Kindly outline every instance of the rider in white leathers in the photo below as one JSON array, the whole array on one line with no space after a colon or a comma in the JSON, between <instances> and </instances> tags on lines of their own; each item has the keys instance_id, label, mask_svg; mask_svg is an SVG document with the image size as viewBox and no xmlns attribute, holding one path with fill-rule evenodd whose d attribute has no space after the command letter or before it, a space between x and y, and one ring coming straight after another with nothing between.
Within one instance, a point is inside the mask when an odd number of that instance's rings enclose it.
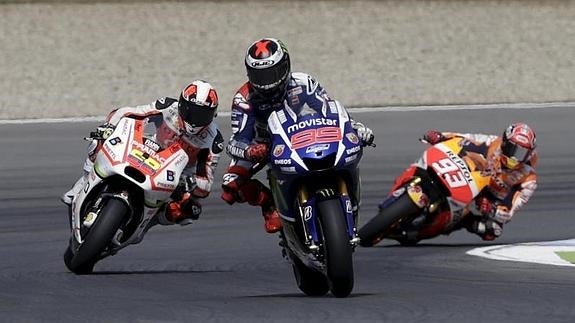
<instances>
[{"instance_id":1,"label":"rider in white leathers","mask_svg":"<svg viewBox=\"0 0 575 323\"><path fill-rule=\"evenodd\" d=\"M184 88L178 100L167 97L161 98L150 104L133 107L124 107L114 110L108 115L106 123L96 129L97 139L93 139L88 147L88 154L83 167L84 173L76 182L70 190L62 195L61 199L65 204L70 205L73 199L86 183L86 176L92 169L96 154L100 149L102 140L108 137L122 117L142 117L162 113L164 122L159 128L155 138L162 144L177 141L188 154L189 162L180 179L178 187L171 196L172 200L167 204L165 212L158 219L161 224L187 224L199 217L202 208L197 199L207 197L211 191L214 178L213 175L223 148L223 139L214 120L218 105L218 98L216 90L207 82L198 80L193 82Z\"/></svg>"}]
</instances>

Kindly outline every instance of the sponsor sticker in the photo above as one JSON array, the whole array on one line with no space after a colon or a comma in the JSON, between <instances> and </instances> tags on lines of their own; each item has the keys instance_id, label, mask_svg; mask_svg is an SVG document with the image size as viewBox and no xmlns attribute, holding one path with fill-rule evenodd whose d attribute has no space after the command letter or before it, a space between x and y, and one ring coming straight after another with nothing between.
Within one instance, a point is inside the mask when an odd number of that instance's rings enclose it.
<instances>
[{"instance_id":1,"label":"sponsor sticker","mask_svg":"<svg viewBox=\"0 0 575 323\"><path fill-rule=\"evenodd\" d=\"M281 144L274 146L273 154L275 157L279 157L284 153L285 145Z\"/></svg>"},{"instance_id":2,"label":"sponsor sticker","mask_svg":"<svg viewBox=\"0 0 575 323\"><path fill-rule=\"evenodd\" d=\"M321 151L328 150L330 146L329 144L319 144L317 145L313 145L306 148L306 153L316 153Z\"/></svg>"},{"instance_id":3,"label":"sponsor sticker","mask_svg":"<svg viewBox=\"0 0 575 323\"><path fill-rule=\"evenodd\" d=\"M349 141L354 144L358 144L359 142L359 140L356 134L354 133L347 133L346 136Z\"/></svg>"},{"instance_id":4,"label":"sponsor sticker","mask_svg":"<svg viewBox=\"0 0 575 323\"><path fill-rule=\"evenodd\" d=\"M292 162L291 159L275 159L274 162L275 165L291 165Z\"/></svg>"}]
</instances>

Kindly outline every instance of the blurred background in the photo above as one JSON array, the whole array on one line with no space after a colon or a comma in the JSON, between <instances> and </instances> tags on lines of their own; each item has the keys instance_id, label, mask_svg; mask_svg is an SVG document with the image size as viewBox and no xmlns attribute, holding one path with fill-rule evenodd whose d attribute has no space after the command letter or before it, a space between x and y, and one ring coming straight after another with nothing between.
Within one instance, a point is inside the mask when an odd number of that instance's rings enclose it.
<instances>
[{"instance_id":1,"label":"blurred background","mask_svg":"<svg viewBox=\"0 0 575 323\"><path fill-rule=\"evenodd\" d=\"M115 107L148 103L160 96L178 96L181 89L193 79L206 79L219 90L221 111L228 111L234 91L245 81L243 58L248 46L260 37L276 37L284 41L291 52L293 71L304 71L315 76L331 95L349 106L427 105L434 104L573 101L575 97L573 82L575 78L575 1L289 1L0 1L0 119L53 118L80 116L102 116Z\"/></svg>"}]
</instances>

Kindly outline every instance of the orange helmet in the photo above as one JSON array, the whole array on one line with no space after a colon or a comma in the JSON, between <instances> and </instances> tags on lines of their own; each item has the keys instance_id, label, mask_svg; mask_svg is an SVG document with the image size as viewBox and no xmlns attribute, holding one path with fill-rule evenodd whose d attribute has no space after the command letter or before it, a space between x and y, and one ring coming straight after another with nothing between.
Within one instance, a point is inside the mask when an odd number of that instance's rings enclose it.
<instances>
[{"instance_id":1,"label":"orange helmet","mask_svg":"<svg viewBox=\"0 0 575 323\"><path fill-rule=\"evenodd\" d=\"M503 134L501 148L501 161L503 166L509 169L517 168L520 164L528 162L532 158L534 150L536 146L536 134L527 124L518 122L510 125Z\"/></svg>"}]
</instances>

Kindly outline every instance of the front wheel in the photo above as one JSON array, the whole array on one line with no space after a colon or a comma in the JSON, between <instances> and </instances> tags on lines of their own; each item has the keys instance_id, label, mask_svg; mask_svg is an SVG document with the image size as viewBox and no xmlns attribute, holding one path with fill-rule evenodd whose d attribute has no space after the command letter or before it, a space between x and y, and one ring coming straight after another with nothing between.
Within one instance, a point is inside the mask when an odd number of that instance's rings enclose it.
<instances>
[{"instance_id":1,"label":"front wheel","mask_svg":"<svg viewBox=\"0 0 575 323\"><path fill-rule=\"evenodd\" d=\"M294 274L298 288L305 294L308 296L322 296L326 294L329 290L329 286L326 278L321 272L315 271L307 267L300 259L295 256L291 256L292 264Z\"/></svg>"},{"instance_id":2,"label":"front wheel","mask_svg":"<svg viewBox=\"0 0 575 323\"><path fill-rule=\"evenodd\" d=\"M354 276L352 255L353 251L351 246L344 214L339 200L332 199L324 201L318 203L319 217L319 224L323 240L323 248L327 272L327 278L331 293L336 297L347 297L351 292L354 285Z\"/></svg>"},{"instance_id":3,"label":"front wheel","mask_svg":"<svg viewBox=\"0 0 575 323\"><path fill-rule=\"evenodd\" d=\"M384 238L400 223L406 220L410 220L415 216L420 213L420 208L412 202L411 198L406 194L404 194L395 201L384 208L380 209L377 215L373 218L359 230L358 234L360 238L360 245L364 247L370 247L376 244Z\"/></svg>"},{"instance_id":4,"label":"front wheel","mask_svg":"<svg viewBox=\"0 0 575 323\"><path fill-rule=\"evenodd\" d=\"M88 232L85 236L83 242L74 253L72 247L73 242L72 238L69 245L64 254L64 262L68 269L76 274L90 274L95 264L100 258L100 256L105 250L120 227L124 219L129 213L128 205L121 201L113 198L108 200Z\"/></svg>"}]
</instances>

